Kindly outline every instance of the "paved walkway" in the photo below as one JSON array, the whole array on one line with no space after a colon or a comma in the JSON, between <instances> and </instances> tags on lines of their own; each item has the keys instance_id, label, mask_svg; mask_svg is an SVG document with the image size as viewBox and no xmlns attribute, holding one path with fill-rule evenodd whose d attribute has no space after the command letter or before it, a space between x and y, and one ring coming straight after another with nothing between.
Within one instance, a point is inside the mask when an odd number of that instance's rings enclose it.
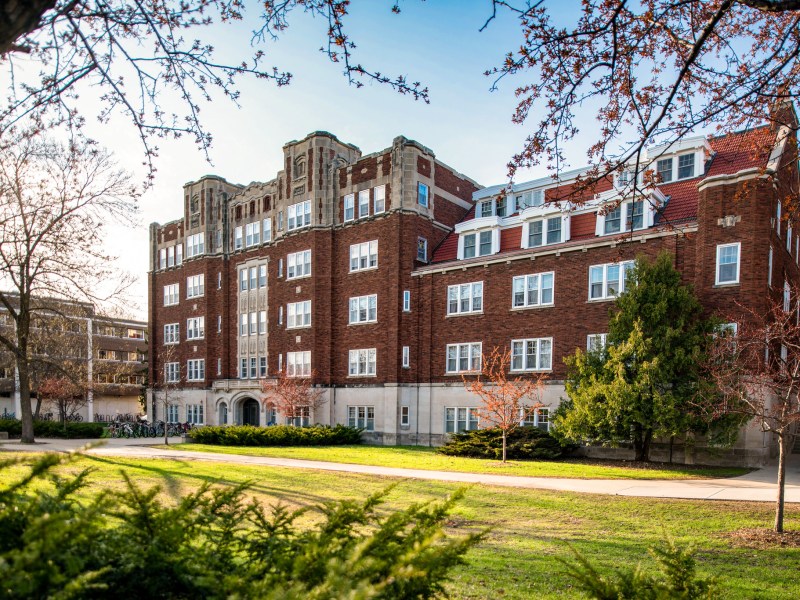
<instances>
[{"instance_id":1,"label":"paved walkway","mask_svg":"<svg viewBox=\"0 0 800 600\"><path fill-rule=\"evenodd\" d=\"M382 476L526 488L641 497L774 502L776 494L777 465L772 465L737 478L697 480L600 480L530 477L397 468L306 460L197 452L182 450L153 448L148 444L159 443L152 439L111 439L101 446L87 450L91 454L125 457L197 460L256 466L265 466L359 473ZM0 450L47 451L72 451L83 447L92 440L44 440L33 446L6 441L0 442ZM800 503L800 455L793 455L788 463L785 493L786 501ZM171 444L179 444L181 439L170 439Z\"/></svg>"}]
</instances>

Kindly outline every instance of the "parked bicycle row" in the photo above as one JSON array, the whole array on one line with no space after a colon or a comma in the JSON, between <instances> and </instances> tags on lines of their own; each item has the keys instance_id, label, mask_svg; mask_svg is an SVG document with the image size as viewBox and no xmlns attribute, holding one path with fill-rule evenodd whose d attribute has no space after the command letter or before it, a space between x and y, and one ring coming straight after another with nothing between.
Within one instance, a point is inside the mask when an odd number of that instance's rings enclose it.
<instances>
[{"instance_id":1,"label":"parked bicycle row","mask_svg":"<svg viewBox=\"0 0 800 600\"><path fill-rule=\"evenodd\" d=\"M109 433L112 438L164 437L166 428L166 434L171 437L184 435L192 429L193 425L189 423L165 423L161 420L154 423L142 422L137 423L125 422L113 422L108 426Z\"/></svg>"}]
</instances>

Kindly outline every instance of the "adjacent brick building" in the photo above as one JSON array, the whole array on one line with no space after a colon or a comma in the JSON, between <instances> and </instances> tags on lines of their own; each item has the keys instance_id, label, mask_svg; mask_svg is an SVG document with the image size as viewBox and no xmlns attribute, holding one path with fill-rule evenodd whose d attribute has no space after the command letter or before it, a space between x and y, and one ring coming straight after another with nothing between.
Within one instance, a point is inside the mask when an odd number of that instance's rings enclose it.
<instances>
[{"instance_id":1,"label":"adjacent brick building","mask_svg":"<svg viewBox=\"0 0 800 600\"><path fill-rule=\"evenodd\" d=\"M495 346L512 347L514 372L547 374L544 404L554 408L563 394L564 358L578 347L603 343L612 300L624 286L627 265L637 256L668 251L709 312L730 312L739 302L757 308L765 305L770 294L782 296L785 282L797 283L800 242L780 208L782 199L798 196L797 141L790 131L761 128L717 138L690 137L673 146L650 148L648 162L663 182L634 201L628 175L597 185L591 196L577 197L570 185L582 171L513 185L485 188L438 160L430 149L399 136L387 149L369 155L323 131L284 145L284 167L268 183L233 184L213 175L184 185L184 218L163 225L151 224L150 331L151 412L159 413L155 395L168 386L177 401L167 418L205 423L270 423L282 420L260 401L259 382L283 369L289 374L313 374L315 383L326 388L327 402L313 421L361 425L382 443L438 444L450 431L477 426L471 410L476 401L463 389L462 374L478 368L481 354ZM756 462L768 454L769 440L749 429L739 442L746 461ZM532 417L535 425L548 427L547 408Z\"/></svg>"}]
</instances>

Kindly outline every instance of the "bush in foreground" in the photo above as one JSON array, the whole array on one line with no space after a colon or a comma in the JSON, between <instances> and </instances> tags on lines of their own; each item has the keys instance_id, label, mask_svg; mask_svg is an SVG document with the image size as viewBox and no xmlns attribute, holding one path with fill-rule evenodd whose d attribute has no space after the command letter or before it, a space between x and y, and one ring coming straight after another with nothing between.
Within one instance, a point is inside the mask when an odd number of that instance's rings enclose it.
<instances>
[{"instance_id":1,"label":"bush in foreground","mask_svg":"<svg viewBox=\"0 0 800 600\"><path fill-rule=\"evenodd\" d=\"M333 427L318 425L310 427L295 427L282 425L266 427L247 426L214 426L202 427L192 430L191 435L194 442L230 446L306 446L351 445L361 443L361 429L339 425Z\"/></svg>"},{"instance_id":2,"label":"bush in foreground","mask_svg":"<svg viewBox=\"0 0 800 600\"><path fill-rule=\"evenodd\" d=\"M547 432L535 427L519 427L508 434L507 443L507 459L556 459L571 451L575 447L563 445ZM438 452L446 455L466 457L497 459L502 458L502 432L497 428L488 428L453 434L447 444L439 448Z\"/></svg>"},{"instance_id":3,"label":"bush in foreground","mask_svg":"<svg viewBox=\"0 0 800 600\"><path fill-rule=\"evenodd\" d=\"M247 486L217 488L206 485L179 500L176 506L165 506L159 499L159 488L142 490L127 478L127 490L105 490L78 503L76 494L84 485L87 471L65 481L52 475L53 486L42 486L51 468L71 458L48 454L29 465L30 471L14 478L4 472L9 465L22 463L20 459L0 463L0 481L9 481L0 490L0 598L269 598L286 600L343 598L399 600L431 597L441 592L449 570L462 562L465 552L482 538L482 532L458 538L446 537L442 531L450 510L462 491L442 502L417 504L381 517L376 511L387 491L381 492L362 502L349 501L333 502L317 507L323 517L311 527L295 523L304 512L275 507L268 510L245 497Z\"/></svg>"},{"instance_id":4,"label":"bush in foreground","mask_svg":"<svg viewBox=\"0 0 800 600\"><path fill-rule=\"evenodd\" d=\"M85 439L97 439L103 436L104 428L104 424L96 423L70 422L63 424L56 421L34 421L34 436L44 438ZM21 434L21 421L14 419L0 419L0 431L8 432L10 437L19 437Z\"/></svg>"}]
</instances>

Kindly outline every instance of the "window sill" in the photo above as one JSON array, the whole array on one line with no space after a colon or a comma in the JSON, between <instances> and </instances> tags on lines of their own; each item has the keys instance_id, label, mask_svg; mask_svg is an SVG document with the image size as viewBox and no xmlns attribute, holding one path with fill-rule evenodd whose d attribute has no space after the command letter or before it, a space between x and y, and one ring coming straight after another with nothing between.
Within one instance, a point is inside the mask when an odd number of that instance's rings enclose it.
<instances>
[{"instance_id":1,"label":"window sill","mask_svg":"<svg viewBox=\"0 0 800 600\"><path fill-rule=\"evenodd\" d=\"M485 314L483 310L479 311L472 311L464 312L448 313L445 318L459 317L472 316L481 315Z\"/></svg>"},{"instance_id":2,"label":"window sill","mask_svg":"<svg viewBox=\"0 0 800 600\"><path fill-rule=\"evenodd\" d=\"M348 374L348 378L351 379L373 379L377 377L377 375L375 374L360 374L356 375L352 374Z\"/></svg>"},{"instance_id":3,"label":"window sill","mask_svg":"<svg viewBox=\"0 0 800 600\"><path fill-rule=\"evenodd\" d=\"M516 307L512 306L510 309L511 312L520 311L540 309L554 308L554 303L548 303L550 304L545 304L525 306L520 306Z\"/></svg>"},{"instance_id":4,"label":"window sill","mask_svg":"<svg viewBox=\"0 0 800 600\"><path fill-rule=\"evenodd\" d=\"M738 282L715 283L713 287L714 288L725 288L738 287L740 286L740 282L736 281ZM771 287L773 286L768 286Z\"/></svg>"},{"instance_id":5,"label":"window sill","mask_svg":"<svg viewBox=\"0 0 800 600\"><path fill-rule=\"evenodd\" d=\"M351 269L349 270L348 274L353 274L362 272L367 271L376 271L378 268L377 264L376 266L356 269L355 270Z\"/></svg>"},{"instance_id":6,"label":"window sill","mask_svg":"<svg viewBox=\"0 0 800 600\"><path fill-rule=\"evenodd\" d=\"M372 320L374 321L367 321L351 323L348 323L348 327L351 326L357 326L372 325L377 324L377 320Z\"/></svg>"},{"instance_id":7,"label":"window sill","mask_svg":"<svg viewBox=\"0 0 800 600\"><path fill-rule=\"evenodd\" d=\"M296 280L309 278L313 275L309 274L306 274L308 275L296 276L290 277L287 275L285 279L287 281L294 281Z\"/></svg>"},{"instance_id":8,"label":"window sill","mask_svg":"<svg viewBox=\"0 0 800 600\"><path fill-rule=\"evenodd\" d=\"M288 331L296 331L300 330L311 329L312 325L310 324L308 325L297 326L291 327L287 326L286 329ZM266 333L265 331L264 334L259 334L261 335L265 335Z\"/></svg>"},{"instance_id":9,"label":"window sill","mask_svg":"<svg viewBox=\"0 0 800 600\"><path fill-rule=\"evenodd\" d=\"M477 375L481 374L482 371L477 370L474 370L470 371L447 372L443 375L447 376L451 376L472 375Z\"/></svg>"},{"instance_id":10,"label":"window sill","mask_svg":"<svg viewBox=\"0 0 800 600\"><path fill-rule=\"evenodd\" d=\"M537 373L552 373L552 367L547 369L510 369L509 373L514 374Z\"/></svg>"},{"instance_id":11,"label":"window sill","mask_svg":"<svg viewBox=\"0 0 800 600\"><path fill-rule=\"evenodd\" d=\"M595 303L612 302L617 300L618 296L612 296L614 297L598 298L589 298L586 303Z\"/></svg>"}]
</instances>

